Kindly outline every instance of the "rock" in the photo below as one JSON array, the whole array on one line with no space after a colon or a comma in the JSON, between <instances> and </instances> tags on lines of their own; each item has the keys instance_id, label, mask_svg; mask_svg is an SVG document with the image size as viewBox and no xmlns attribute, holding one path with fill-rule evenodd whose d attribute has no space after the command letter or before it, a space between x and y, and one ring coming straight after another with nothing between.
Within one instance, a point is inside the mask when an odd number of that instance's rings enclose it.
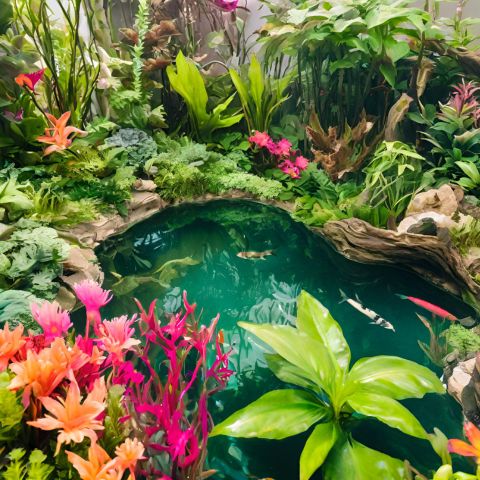
<instances>
[{"instance_id":1,"label":"rock","mask_svg":"<svg viewBox=\"0 0 480 480\"><path fill-rule=\"evenodd\" d=\"M453 370L452 374L449 378L447 383L447 387L449 394L453 396L459 403L462 403L462 393L464 389L470 382L475 366L476 359L472 358L463 362L459 362L457 366Z\"/></svg>"},{"instance_id":2,"label":"rock","mask_svg":"<svg viewBox=\"0 0 480 480\"><path fill-rule=\"evenodd\" d=\"M434 211L428 211L405 217L400 223L397 228L398 233L412 233L421 234L421 228L427 223L433 223L435 227L434 233L425 233L428 235L436 235L438 228L447 228L449 229L457 226L457 223L448 216Z\"/></svg>"},{"instance_id":3,"label":"rock","mask_svg":"<svg viewBox=\"0 0 480 480\"><path fill-rule=\"evenodd\" d=\"M149 180L137 179L134 184L134 188L136 191L143 192L141 191L155 192L155 191L157 187L153 180Z\"/></svg>"},{"instance_id":4,"label":"rock","mask_svg":"<svg viewBox=\"0 0 480 480\"><path fill-rule=\"evenodd\" d=\"M443 185L438 189L433 189L417 194L412 200L406 211L406 217L425 212L436 212L450 217L459 209L459 201L456 192L448 185Z\"/></svg>"}]
</instances>

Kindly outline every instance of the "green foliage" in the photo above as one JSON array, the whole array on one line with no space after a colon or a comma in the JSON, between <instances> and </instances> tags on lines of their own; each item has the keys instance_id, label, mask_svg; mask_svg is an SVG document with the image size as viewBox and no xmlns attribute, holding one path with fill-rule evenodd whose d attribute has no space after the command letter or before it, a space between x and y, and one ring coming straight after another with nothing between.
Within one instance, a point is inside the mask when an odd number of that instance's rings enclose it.
<instances>
[{"instance_id":1,"label":"green foliage","mask_svg":"<svg viewBox=\"0 0 480 480\"><path fill-rule=\"evenodd\" d=\"M450 236L453 244L463 255L467 254L470 249L480 247L480 219L473 218L469 218L461 225L450 230Z\"/></svg>"},{"instance_id":2,"label":"green foliage","mask_svg":"<svg viewBox=\"0 0 480 480\"><path fill-rule=\"evenodd\" d=\"M458 161L454 163L461 169L461 170L466 176L459 179L457 182L465 191L478 190L480 186L480 173L477 165L472 162Z\"/></svg>"},{"instance_id":3,"label":"green foliage","mask_svg":"<svg viewBox=\"0 0 480 480\"><path fill-rule=\"evenodd\" d=\"M277 181L259 177L241 170L238 165L245 156L239 151L224 155L208 150L206 145L195 143L182 138L178 143L164 136L157 139L161 148L166 150L145 164L145 170L148 174L153 175L162 197L170 200L197 197L207 193L220 194L232 190L241 190L262 198L277 198L283 189L281 184Z\"/></svg>"},{"instance_id":4,"label":"green foliage","mask_svg":"<svg viewBox=\"0 0 480 480\"><path fill-rule=\"evenodd\" d=\"M467 329L457 323L453 323L446 331L445 337L448 345L449 351L457 350L459 354L460 358L464 358L469 354L480 351L480 336L477 329Z\"/></svg>"},{"instance_id":5,"label":"green foliage","mask_svg":"<svg viewBox=\"0 0 480 480\"><path fill-rule=\"evenodd\" d=\"M176 59L176 70L173 66L169 65L166 70L171 87L181 96L186 103L192 132L197 140L210 141L214 132L219 129L227 128L239 122L244 116L237 113L231 114L227 113L227 109L233 100L234 95L230 96L228 99L217 105L210 111L207 106L208 102L208 95L204 80L201 74L192 60L186 58L180 51Z\"/></svg>"},{"instance_id":6,"label":"green foliage","mask_svg":"<svg viewBox=\"0 0 480 480\"><path fill-rule=\"evenodd\" d=\"M131 166L138 168L142 167L144 163L154 157L157 153L157 145L153 138L146 133L135 128L120 129L120 130L106 139L102 149L108 149L111 155L120 160L121 165Z\"/></svg>"},{"instance_id":7,"label":"green foliage","mask_svg":"<svg viewBox=\"0 0 480 480\"><path fill-rule=\"evenodd\" d=\"M252 55L248 72L247 78L243 78L236 70L232 69L229 70L231 78L239 95L242 105L249 133L255 130L262 132L268 132L274 115L279 108L288 98L285 92L291 81L293 75L287 75L279 80L265 76L261 65L256 56Z\"/></svg>"},{"instance_id":8,"label":"green foliage","mask_svg":"<svg viewBox=\"0 0 480 480\"><path fill-rule=\"evenodd\" d=\"M57 231L52 228L41 226L32 222L20 221L6 240L0 243L0 289L22 289L27 290L41 298L54 298L59 285L54 281L62 273L62 262L67 259L69 251L69 245L59 237Z\"/></svg>"},{"instance_id":9,"label":"green foliage","mask_svg":"<svg viewBox=\"0 0 480 480\"><path fill-rule=\"evenodd\" d=\"M38 323L34 320L30 312L30 305L33 303L39 303L40 301L37 297L28 291L18 290L5 290L0 292L0 325L8 321L10 326L15 326L21 323L27 330L38 331L39 329Z\"/></svg>"},{"instance_id":10,"label":"green foliage","mask_svg":"<svg viewBox=\"0 0 480 480\"><path fill-rule=\"evenodd\" d=\"M32 191L31 186L28 182L21 184L18 182L15 173L10 174L4 170L5 171L0 171L0 220L15 220L22 214L32 209L34 205L31 198ZM6 176L2 175L4 172Z\"/></svg>"},{"instance_id":11,"label":"green foliage","mask_svg":"<svg viewBox=\"0 0 480 480\"><path fill-rule=\"evenodd\" d=\"M16 438L20 432L22 427L21 423L23 418L24 409L17 394L7 389L11 379L8 372L5 371L0 374L0 442L8 442Z\"/></svg>"},{"instance_id":12,"label":"green foliage","mask_svg":"<svg viewBox=\"0 0 480 480\"><path fill-rule=\"evenodd\" d=\"M413 39L412 46L420 40L423 34L431 34L427 31L430 17L425 11L411 6L411 0L343 0L335 3L319 1L289 0L280 4L269 0L265 2L272 12L262 30L264 47L267 61L275 66L278 77L282 75L286 57L296 60L299 72L298 79L300 106L304 115L314 109L318 114L324 130L331 126L338 126L341 134L345 124L357 125L363 111L378 118L375 130L382 131L387 113L396 96L386 93L407 86L405 81L410 69L403 61L411 52L408 41Z\"/></svg>"},{"instance_id":13,"label":"green foliage","mask_svg":"<svg viewBox=\"0 0 480 480\"><path fill-rule=\"evenodd\" d=\"M119 385L113 385L108 392L106 416L104 422L105 430L101 442L102 447L113 457L114 456L115 448L119 445L128 437L129 431L128 424L120 420L128 414L122 406L122 400L125 388Z\"/></svg>"},{"instance_id":14,"label":"green foliage","mask_svg":"<svg viewBox=\"0 0 480 480\"><path fill-rule=\"evenodd\" d=\"M36 449L31 452L27 460L25 457L26 453L24 449L16 448L8 454L9 463L1 473L3 480L48 480L53 478L54 467L44 462L47 460L47 456L40 450Z\"/></svg>"},{"instance_id":15,"label":"green foliage","mask_svg":"<svg viewBox=\"0 0 480 480\"><path fill-rule=\"evenodd\" d=\"M40 0L33 2L29 0L15 0L13 4L14 10L14 21L18 31L25 32L26 37L34 44L46 68L44 86L44 92L49 111L57 117L68 111L72 113L71 121L73 125L81 126L86 123L91 114L92 99L100 69L99 57L93 36L86 40L80 33L80 22L84 20L91 31L92 12L82 10L82 0L56 0L52 3L46 0ZM58 18L58 14L62 21L63 26L55 27L52 18ZM52 5L56 7L55 12Z\"/></svg>"},{"instance_id":16,"label":"green foliage","mask_svg":"<svg viewBox=\"0 0 480 480\"><path fill-rule=\"evenodd\" d=\"M372 159L364 171L366 173L365 188L370 193L369 202L372 208L384 207L388 214L390 226L394 226L398 217L405 211L411 199L416 193L427 185L427 177L422 177L422 170L424 158L416 152L414 148L400 142L383 142L376 150Z\"/></svg>"},{"instance_id":17,"label":"green foliage","mask_svg":"<svg viewBox=\"0 0 480 480\"><path fill-rule=\"evenodd\" d=\"M331 316L326 308L306 292L301 292L298 302L297 328L281 325L239 323L239 325L271 347L275 353L266 355L269 367L280 380L301 388L277 390L268 393L214 427L211 435L227 435L235 437L281 439L303 432L316 425L306 443L300 459L300 480L307 480L323 465L325 479L359 480L377 478L402 479L404 472L403 462L361 444L351 438L348 419L354 415L372 417L411 436L428 440L429 436L413 414L397 401L409 398L421 398L428 393L444 393L443 385L433 372L415 363L398 357L386 356L362 358L350 368L350 350L339 325Z\"/></svg>"}]
</instances>

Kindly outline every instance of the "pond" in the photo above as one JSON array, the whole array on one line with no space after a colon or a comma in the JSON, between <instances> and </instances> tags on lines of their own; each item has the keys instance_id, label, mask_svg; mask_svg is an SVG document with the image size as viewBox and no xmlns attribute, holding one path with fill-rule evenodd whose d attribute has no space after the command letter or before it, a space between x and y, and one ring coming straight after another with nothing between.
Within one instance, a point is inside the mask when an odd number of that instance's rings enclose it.
<instances>
[{"instance_id":1,"label":"pond","mask_svg":"<svg viewBox=\"0 0 480 480\"><path fill-rule=\"evenodd\" d=\"M219 326L224 331L225 343L233 346L232 363L237 374L226 391L220 394L211 409L214 418L217 422L270 390L281 386L266 367L263 357L263 347L251 336L242 333L236 323L241 320L260 323L294 323L295 299L302 288L312 294L328 308L340 324L351 347L353 361L361 357L385 354L401 356L433 368L418 345L417 339L428 343L428 332L415 313L429 314L406 300L401 299L398 294L415 296L439 305L460 317L469 315L468 307L406 272L392 268L360 265L346 260L331 249L320 237L292 219L287 213L273 207L245 201L217 201L170 208L134 227L124 234L107 241L96 251L106 274L106 287L116 290L117 297L105 313L112 316L136 311L132 296L147 305L156 297L163 311L172 312L181 306L181 292L186 289L190 302L196 302L203 311L202 318L207 323L219 312L221 316ZM270 477L276 480L291 480L298 477L298 460L306 435L300 435L289 440L279 441L212 438L209 444L209 467L220 471L214 478L237 480ZM426 441L414 439L373 420L362 423L353 435L367 445L399 458L407 458L419 469L438 467L438 459ZM449 395L430 395L422 399L402 402L417 416L429 432L437 425L448 437L461 436L461 409ZM344 296L355 298L393 324L395 332L370 323L367 317L342 300ZM244 251L269 252L273 253L261 259L242 259L236 255ZM150 280L154 271L164 286Z\"/></svg>"}]
</instances>

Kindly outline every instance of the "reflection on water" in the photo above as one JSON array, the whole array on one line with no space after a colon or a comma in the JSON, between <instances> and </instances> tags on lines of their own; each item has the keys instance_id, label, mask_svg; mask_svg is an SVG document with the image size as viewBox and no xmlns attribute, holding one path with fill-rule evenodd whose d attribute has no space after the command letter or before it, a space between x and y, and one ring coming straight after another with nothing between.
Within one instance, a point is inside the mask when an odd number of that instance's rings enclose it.
<instances>
[{"instance_id":1,"label":"reflection on water","mask_svg":"<svg viewBox=\"0 0 480 480\"><path fill-rule=\"evenodd\" d=\"M360 265L347 261L328 248L321 239L277 209L245 201L220 201L203 205L194 205L172 208L136 226L126 233L105 243L98 252L108 287L129 284L109 307L109 315L136 311L131 298L135 297L146 304L158 297L161 310L174 312L181 306L181 292L187 289L189 300L198 303L206 323L220 311L219 327L224 330L225 342L233 346L232 363L237 373L228 390L222 393L211 407L215 419L221 419L270 390L281 386L266 367L261 342L241 331L237 325L240 320L259 323L295 324L295 300L301 289L305 289L321 301L341 324L352 351L353 362L360 357L384 354L401 356L424 364L428 364L416 340L428 341L428 332L415 315L422 310L395 294L412 295L440 305L459 317L467 316L470 312L465 305L439 292L410 274L395 269ZM215 438L211 440L209 453L210 467L219 469L218 479L240 479L272 477L278 480L298 479L298 460L306 434L281 442L274 441ZM416 467L435 467L437 459L427 442L410 438L375 421L361 423L355 434L360 441L400 458L409 458ZM430 395L425 399L405 402L429 431L438 425L448 436L461 435L461 411L449 396ZM340 290L388 320L395 328L395 333L369 323L369 319L342 300ZM273 255L260 259L243 259L236 255L243 251L261 252L273 249Z\"/></svg>"}]
</instances>

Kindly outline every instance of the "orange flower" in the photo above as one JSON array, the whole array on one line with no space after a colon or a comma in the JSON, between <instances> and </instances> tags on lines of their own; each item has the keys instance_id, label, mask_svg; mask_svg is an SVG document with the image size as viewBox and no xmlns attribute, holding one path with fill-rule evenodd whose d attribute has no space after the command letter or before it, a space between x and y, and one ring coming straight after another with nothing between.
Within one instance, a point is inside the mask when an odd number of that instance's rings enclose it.
<instances>
[{"instance_id":1,"label":"orange flower","mask_svg":"<svg viewBox=\"0 0 480 480\"><path fill-rule=\"evenodd\" d=\"M88 461L78 455L70 451L66 451L67 456L69 461L78 472L82 480L105 480L108 478L116 478L121 479L123 471L121 472L117 472L117 477L112 476L116 468L116 460L112 460L106 451L95 442L92 443L88 451Z\"/></svg>"},{"instance_id":2,"label":"orange flower","mask_svg":"<svg viewBox=\"0 0 480 480\"><path fill-rule=\"evenodd\" d=\"M25 344L25 340L23 338L23 333L24 329L23 325L18 325L14 330L10 331L8 321L2 330L0 330L0 371L4 371L7 367L9 362L23 346Z\"/></svg>"},{"instance_id":3,"label":"orange flower","mask_svg":"<svg viewBox=\"0 0 480 480\"><path fill-rule=\"evenodd\" d=\"M14 390L24 388L23 397L23 403L26 408L32 395L37 398L49 396L67 376L69 372L77 370L88 362L89 357L76 346L69 348L65 343L64 338L56 338L49 348L44 349L38 353L32 350L28 350L26 360L12 363L9 369L16 374L9 386L9 389Z\"/></svg>"},{"instance_id":4,"label":"orange flower","mask_svg":"<svg viewBox=\"0 0 480 480\"><path fill-rule=\"evenodd\" d=\"M51 145L44 150L44 157L56 151L61 151L70 147L73 141L73 137L69 138L70 134L84 136L88 133L72 126L66 126L71 114L70 112L66 112L58 119L52 115L47 113L45 113L53 128L45 128L45 136L38 136L37 141Z\"/></svg>"},{"instance_id":5,"label":"orange flower","mask_svg":"<svg viewBox=\"0 0 480 480\"><path fill-rule=\"evenodd\" d=\"M38 71L28 74L19 74L16 78L15 76L15 81L19 86L23 88L27 88L35 94L35 86L42 78L46 69L45 68Z\"/></svg>"},{"instance_id":6,"label":"orange flower","mask_svg":"<svg viewBox=\"0 0 480 480\"><path fill-rule=\"evenodd\" d=\"M94 443L97 439L97 433L94 431L105 429L101 421L97 418L104 410L106 405L104 401L106 394L106 390L104 379L95 381L94 391L88 394L82 404L82 399L79 388L76 382L72 380L65 399L61 398L55 400L49 397L41 397L40 400L47 411L52 414L38 420L28 422L29 425L45 430L51 430L60 429L57 439L57 446L55 455L58 453L62 444L71 442L80 443L87 437Z\"/></svg>"},{"instance_id":7,"label":"orange flower","mask_svg":"<svg viewBox=\"0 0 480 480\"><path fill-rule=\"evenodd\" d=\"M132 475L138 461L144 458L143 454L145 450L144 445L140 442L136 438L132 440L127 438L124 443L116 448L115 453L117 456L119 464L124 470L130 469Z\"/></svg>"},{"instance_id":8,"label":"orange flower","mask_svg":"<svg viewBox=\"0 0 480 480\"><path fill-rule=\"evenodd\" d=\"M457 439L452 439L448 441L448 448L449 452L458 454L463 456L476 457L477 464L480 464L480 431L473 423L467 422L464 427L465 433L470 443Z\"/></svg>"}]
</instances>

